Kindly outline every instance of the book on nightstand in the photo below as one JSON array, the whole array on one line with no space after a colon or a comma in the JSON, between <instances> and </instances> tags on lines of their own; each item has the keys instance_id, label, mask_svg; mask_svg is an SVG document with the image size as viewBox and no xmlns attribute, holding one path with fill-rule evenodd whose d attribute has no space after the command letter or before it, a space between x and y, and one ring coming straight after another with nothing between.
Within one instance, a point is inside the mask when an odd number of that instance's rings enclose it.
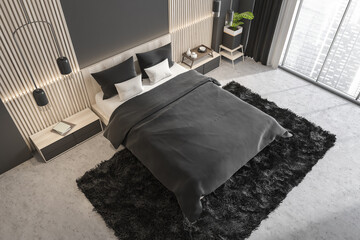
<instances>
[{"instance_id":1,"label":"book on nightstand","mask_svg":"<svg viewBox=\"0 0 360 240\"><path fill-rule=\"evenodd\" d=\"M76 125L68 122L62 121L58 123L52 128L52 131L63 136L67 134L67 133Z\"/></svg>"}]
</instances>

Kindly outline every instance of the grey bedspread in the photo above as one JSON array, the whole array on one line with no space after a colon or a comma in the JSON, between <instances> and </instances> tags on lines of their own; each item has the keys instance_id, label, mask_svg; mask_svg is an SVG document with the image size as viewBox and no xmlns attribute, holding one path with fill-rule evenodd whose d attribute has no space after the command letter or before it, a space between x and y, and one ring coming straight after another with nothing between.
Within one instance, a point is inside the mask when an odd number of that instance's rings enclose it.
<instances>
[{"instance_id":1,"label":"grey bedspread","mask_svg":"<svg viewBox=\"0 0 360 240\"><path fill-rule=\"evenodd\" d=\"M280 126L275 119L254 107L248 104L214 84L217 80L201 75L194 71L188 71L157 87L150 91L131 99L118 107L111 116L109 123L104 132L104 136L109 139L116 149L121 143L132 152L152 173L162 184L174 193L184 214L190 221L194 221L200 216L202 209L200 197L210 193L220 186L253 157L278 136L287 136L287 130Z\"/></svg>"}]
</instances>

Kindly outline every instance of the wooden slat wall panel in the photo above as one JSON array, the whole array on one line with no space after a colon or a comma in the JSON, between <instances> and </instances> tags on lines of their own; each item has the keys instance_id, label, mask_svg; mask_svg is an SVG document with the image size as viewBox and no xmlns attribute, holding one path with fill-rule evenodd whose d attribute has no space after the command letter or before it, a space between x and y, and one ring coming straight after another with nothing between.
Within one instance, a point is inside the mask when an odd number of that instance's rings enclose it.
<instances>
[{"instance_id":1,"label":"wooden slat wall panel","mask_svg":"<svg viewBox=\"0 0 360 240\"><path fill-rule=\"evenodd\" d=\"M169 31L171 35L173 56L173 60L177 62L181 61L181 54L189 48L193 48L200 44L204 44L210 47L211 46L212 28L213 24L212 11L213 0L169 0Z\"/></svg>"},{"instance_id":2,"label":"wooden slat wall panel","mask_svg":"<svg viewBox=\"0 0 360 240\"><path fill-rule=\"evenodd\" d=\"M22 60L13 38L12 33L15 29L24 24L26 20L20 6L19 1L13 0L2 0L0 3L0 44L1 48L0 65L0 97L29 146L29 136L65 118L90 106L90 104L81 72L77 60L61 7L60 0L24 0L24 4L31 21L44 20L52 23L63 55L69 59L73 72L72 74L64 76L60 74L56 62L58 55L48 27L44 24L33 24L20 30L17 36L20 44L20 47L25 56L26 61L35 80L38 86L45 90L49 99L50 104L44 108L37 107L32 95L34 88L29 74Z\"/></svg>"}]
</instances>

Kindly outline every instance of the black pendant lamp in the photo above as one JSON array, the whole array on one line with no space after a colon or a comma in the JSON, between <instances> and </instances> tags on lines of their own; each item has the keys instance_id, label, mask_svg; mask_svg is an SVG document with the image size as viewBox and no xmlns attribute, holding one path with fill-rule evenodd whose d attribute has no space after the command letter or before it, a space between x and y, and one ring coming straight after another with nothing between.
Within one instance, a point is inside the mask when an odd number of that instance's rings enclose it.
<instances>
[{"instance_id":1,"label":"black pendant lamp","mask_svg":"<svg viewBox=\"0 0 360 240\"><path fill-rule=\"evenodd\" d=\"M68 57L61 56L63 57L59 57L56 61L57 61L57 64L61 74L64 75L70 74L72 71L69 61L67 58Z\"/></svg>"},{"instance_id":2,"label":"black pendant lamp","mask_svg":"<svg viewBox=\"0 0 360 240\"><path fill-rule=\"evenodd\" d=\"M48 27L51 33L53 41L57 51L59 57L56 60L59 70L62 75L66 75L71 73L72 71L68 58L63 55L57 38L53 27L51 23L46 21L31 21L25 7L23 0L19 0L22 9L27 22L27 23L22 25L16 29L13 33L13 37L22 59L28 71L35 88L33 92L33 96L37 105L41 107L48 104L48 99L44 90L40 88L38 88L32 75L28 65L19 45L17 38L17 34L19 30L30 25L42 24Z\"/></svg>"},{"instance_id":3,"label":"black pendant lamp","mask_svg":"<svg viewBox=\"0 0 360 240\"><path fill-rule=\"evenodd\" d=\"M44 90L40 88L37 88L35 85L36 89L33 92L33 96L37 105L40 106L44 106L48 104L48 99Z\"/></svg>"}]
</instances>

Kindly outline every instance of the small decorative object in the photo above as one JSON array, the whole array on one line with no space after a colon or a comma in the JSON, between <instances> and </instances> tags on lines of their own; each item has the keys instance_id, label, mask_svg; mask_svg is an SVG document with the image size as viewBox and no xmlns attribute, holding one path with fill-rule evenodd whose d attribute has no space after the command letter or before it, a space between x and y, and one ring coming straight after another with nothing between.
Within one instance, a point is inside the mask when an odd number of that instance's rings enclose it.
<instances>
[{"instance_id":1,"label":"small decorative object","mask_svg":"<svg viewBox=\"0 0 360 240\"><path fill-rule=\"evenodd\" d=\"M207 56L214 58L213 50L210 48L202 44L201 45L194 47L196 48L190 49L190 57L185 51L182 55L182 59L181 63L187 66L188 66L191 70L195 61L203 58ZM205 47L205 52L200 52L199 49L201 47Z\"/></svg>"},{"instance_id":2,"label":"small decorative object","mask_svg":"<svg viewBox=\"0 0 360 240\"><path fill-rule=\"evenodd\" d=\"M244 24L243 19L251 20L255 17L254 16L252 12L245 12L241 13L234 13L234 14L231 25L226 25L224 28L223 40L222 45L230 49L234 49L240 46L241 36L243 29L242 25Z\"/></svg>"},{"instance_id":3,"label":"small decorative object","mask_svg":"<svg viewBox=\"0 0 360 240\"><path fill-rule=\"evenodd\" d=\"M58 123L53 127L52 131L63 136L67 134L75 125L71 123L63 121L62 121Z\"/></svg>"},{"instance_id":4,"label":"small decorative object","mask_svg":"<svg viewBox=\"0 0 360 240\"><path fill-rule=\"evenodd\" d=\"M189 58L191 55L191 51L189 47L186 53L186 54Z\"/></svg>"},{"instance_id":5,"label":"small decorative object","mask_svg":"<svg viewBox=\"0 0 360 240\"><path fill-rule=\"evenodd\" d=\"M198 49L198 52L203 53L207 50L206 49L204 46L200 46Z\"/></svg>"}]
</instances>

